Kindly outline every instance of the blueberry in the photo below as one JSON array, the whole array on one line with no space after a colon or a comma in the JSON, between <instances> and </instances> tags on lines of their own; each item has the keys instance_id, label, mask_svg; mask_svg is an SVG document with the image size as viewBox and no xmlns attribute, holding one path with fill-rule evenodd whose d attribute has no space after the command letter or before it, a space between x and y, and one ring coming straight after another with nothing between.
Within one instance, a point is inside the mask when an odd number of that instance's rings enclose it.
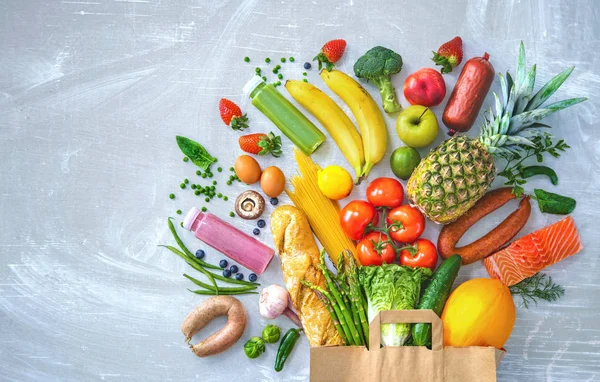
<instances>
[{"instance_id":1,"label":"blueberry","mask_svg":"<svg viewBox=\"0 0 600 382\"><path fill-rule=\"evenodd\" d=\"M249 281L254 282L257 280L257 275L253 273L252 272L249 276Z\"/></svg>"},{"instance_id":2,"label":"blueberry","mask_svg":"<svg viewBox=\"0 0 600 382\"><path fill-rule=\"evenodd\" d=\"M205 254L204 250L198 249L195 254L196 258L200 259L204 258Z\"/></svg>"},{"instance_id":3,"label":"blueberry","mask_svg":"<svg viewBox=\"0 0 600 382\"><path fill-rule=\"evenodd\" d=\"M266 226L266 222L264 220L260 219L259 221L258 219L257 226L260 228L264 228Z\"/></svg>"},{"instance_id":4,"label":"blueberry","mask_svg":"<svg viewBox=\"0 0 600 382\"><path fill-rule=\"evenodd\" d=\"M275 206L276 205L279 203L278 198L271 198L270 201L271 204Z\"/></svg>"},{"instance_id":5,"label":"blueberry","mask_svg":"<svg viewBox=\"0 0 600 382\"><path fill-rule=\"evenodd\" d=\"M226 277L230 277L231 275L231 271L228 269L224 269L223 272L223 276Z\"/></svg>"},{"instance_id":6,"label":"blueberry","mask_svg":"<svg viewBox=\"0 0 600 382\"><path fill-rule=\"evenodd\" d=\"M244 277L242 273L237 273L235 276L236 279L239 280L243 280Z\"/></svg>"},{"instance_id":7,"label":"blueberry","mask_svg":"<svg viewBox=\"0 0 600 382\"><path fill-rule=\"evenodd\" d=\"M230 268L230 272L233 274L238 273L239 269L238 270L238 266L234 265L233 264Z\"/></svg>"},{"instance_id":8,"label":"blueberry","mask_svg":"<svg viewBox=\"0 0 600 382\"><path fill-rule=\"evenodd\" d=\"M257 228L256 227L253 231L254 236L255 235L259 235L260 234L260 230Z\"/></svg>"},{"instance_id":9,"label":"blueberry","mask_svg":"<svg viewBox=\"0 0 600 382\"><path fill-rule=\"evenodd\" d=\"M222 268L226 268L228 265L228 264L227 260L224 259L219 262L219 266Z\"/></svg>"},{"instance_id":10,"label":"blueberry","mask_svg":"<svg viewBox=\"0 0 600 382\"><path fill-rule=\"evenodd\" d=\"M307 69L307 70L311 68L311 63L309 62L305 62L303 67L305 68L303 69Z\"/></svg>"}]
</instances>

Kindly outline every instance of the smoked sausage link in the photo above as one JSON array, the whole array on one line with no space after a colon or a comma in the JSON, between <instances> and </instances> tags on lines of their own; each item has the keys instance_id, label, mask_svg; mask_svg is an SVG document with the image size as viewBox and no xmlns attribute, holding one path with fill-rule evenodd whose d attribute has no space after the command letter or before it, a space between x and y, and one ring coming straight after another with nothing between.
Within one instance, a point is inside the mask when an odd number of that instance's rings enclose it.
<instances>
[{"instance_id":1,"label":"smoked sausage link","mask_svg":"<svg viewBox=\"0 0 600 382\"><path fill-rule=\"evenodd\" d=\"M484 53L483 57L476 57L472 58L466 62L458 79L447 104L444 111L442 119L446 127L458 132L465 132L471 129L476 119L487 94L489 91L494 78L495 71L492 65L489 61L489 53Z\"/></svg>"},{"instance_id":2,"label":"smoked sausage link","mask_svg":"<svg viewBox=\"0 0 600 382\"><path fill-rule=\"evenodd\" d=\"M528 195L520 201L519 207L495 228L483 237L468 245L461 247L456 247L457 243L470 227L485 216L501 207L509 201L515 198L510 187L505 187L488 192L469 210L455 221L443 227L438 238L438 251L441 257L445 259L454 254L461 255L463 265L469 264L482 259L494 253L511 240L525 225L531 213L531 206Z\"/></svg>"}]
</instances>

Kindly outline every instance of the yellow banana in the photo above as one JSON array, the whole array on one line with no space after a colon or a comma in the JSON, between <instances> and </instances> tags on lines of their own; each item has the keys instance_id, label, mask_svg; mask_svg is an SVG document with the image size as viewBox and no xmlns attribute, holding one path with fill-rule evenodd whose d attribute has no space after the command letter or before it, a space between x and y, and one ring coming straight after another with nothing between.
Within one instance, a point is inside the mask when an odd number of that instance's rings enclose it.
<instances>
[{"instance_id":1,"label":"yellow banana","mask_svg":"<svg viewBox=\"0 0 600 382\"><path fill-rule=\"evenodd\" d=\"M366 90L355 80L351 77L340 71L336 70L329 71L323 70L320 75L326 85L344 101L348 105L356 119L361 132L363 143L365 159L365 164L362 175L366 177L374 165L381 161L387 149L387 127L383 116L377 104Z\"/></svg>"},{"instance_id":2,"label":"yellow banana","mask_svg":"<svg viewBox=\"0 0 600 382\"><path fill-rule=\"evenodd\" d=\"M346 159L356 172L356 181L358 182L361 176L364 163L363 141L354 124L336 103L327 95L313 85L303 81L293 80L287 80L285 87L292 97L315 117L325 128L339 147Z\"/></svg>"}]
</instances>

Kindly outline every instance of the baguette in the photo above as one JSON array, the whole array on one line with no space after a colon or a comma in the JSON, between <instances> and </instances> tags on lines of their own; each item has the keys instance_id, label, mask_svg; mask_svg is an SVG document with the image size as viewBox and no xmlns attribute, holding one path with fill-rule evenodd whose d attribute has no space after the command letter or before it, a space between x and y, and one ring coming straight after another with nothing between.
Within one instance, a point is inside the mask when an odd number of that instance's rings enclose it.
<instances>
[{"instance_id":1,"label":"baguette","mask_svg":"<svg viewBox=\"0 0 600 382\"><path fill-rule=\"evenodd\" d=\"M340 345L344 344L335 327L326 308L323 304L310 289L301 285L300 281L305 280L315 285L325 287L325 279L319 268L319 250L314 238L307 218L303 212L293 206L286 205L277 208L271 215L271 227L274 244L279 255L285 284L291 298L292 303L302 322L308 340L311 347Z\"/></svg>"}]
</instances>

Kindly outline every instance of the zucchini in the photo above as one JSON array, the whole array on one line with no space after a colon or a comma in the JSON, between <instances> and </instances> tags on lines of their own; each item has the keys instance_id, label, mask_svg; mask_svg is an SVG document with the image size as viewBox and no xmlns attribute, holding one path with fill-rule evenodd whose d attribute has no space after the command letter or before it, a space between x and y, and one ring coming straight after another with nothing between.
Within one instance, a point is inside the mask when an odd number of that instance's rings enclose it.
<instances>
[{"instance_id":1,"label":"zucchini","mask_svg":"<svg viewBox=\"0 0 600 382\"><path fill-rule=\"evenodd\" d=\"M433 275L429 283L423 292L420 300L416 308L419 309L432 309L439 317L443 310L444 306L452 288L452 286L460 270L462 258L456 254L443 261ZM416 346L426 346L431 340L431 323L417 323L412 326L412 335L413 341Z\"/></svg>"}]
</instances>

